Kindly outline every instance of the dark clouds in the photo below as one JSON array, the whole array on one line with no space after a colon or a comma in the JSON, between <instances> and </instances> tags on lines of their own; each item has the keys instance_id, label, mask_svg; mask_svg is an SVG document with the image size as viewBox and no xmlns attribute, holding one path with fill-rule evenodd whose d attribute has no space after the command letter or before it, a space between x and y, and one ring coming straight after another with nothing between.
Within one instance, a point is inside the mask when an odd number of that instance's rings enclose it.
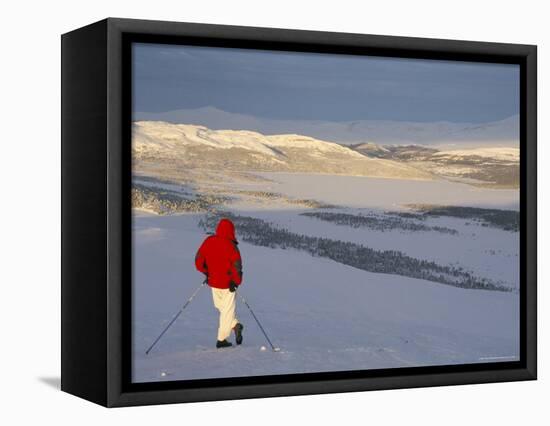
<instances>
[{"instance_id":1,"label":"dark clouds","mask_svg":"<svg viewBox=\"0 0 550 426\"><path fill-rule=\"evenodd\" d=\"M225 111L269 118L284 119L343 121L374 119L421 121L484 122L506 118L519 112L519 66L509 65L400 59L284 52L143 44L136 44L134 48L134 111L156 112L212 106Z\"/></svg>"}]
</instances>

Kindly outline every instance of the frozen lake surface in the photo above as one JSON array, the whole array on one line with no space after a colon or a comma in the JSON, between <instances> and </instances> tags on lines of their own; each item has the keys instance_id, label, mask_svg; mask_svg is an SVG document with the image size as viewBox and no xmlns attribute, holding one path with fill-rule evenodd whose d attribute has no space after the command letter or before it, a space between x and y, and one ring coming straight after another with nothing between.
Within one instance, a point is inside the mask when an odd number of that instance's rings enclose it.
<instances>
[{"instance_id":1,"label":"frozen lake surface","mask_svg":"<svg viewBox=\"0 0 550 426\"><path fill-rule=\"evenodd\" d=\"M311 198L321 201L338 205L354 207L399 208L406 204L430 204L467 206L519 210L519 191L514 189L498 189L480 188L467 184L442 180L429 181L374 178L368 177L291 173L260 173L259 175L267 178L273 181L272 185L260 186L292 197L303 198Z\"/></svg>"}]
</instances>

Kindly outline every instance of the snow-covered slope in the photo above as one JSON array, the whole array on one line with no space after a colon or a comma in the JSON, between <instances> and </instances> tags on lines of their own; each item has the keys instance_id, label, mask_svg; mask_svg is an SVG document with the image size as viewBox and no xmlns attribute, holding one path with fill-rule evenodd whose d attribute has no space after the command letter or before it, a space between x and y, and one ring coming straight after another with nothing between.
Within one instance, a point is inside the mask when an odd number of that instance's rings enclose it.
<instances>
[{"instance_id":1,"label":"snow-covered slope","mask_svg":"<svg viewBox=\"0 0 550 426\"><path fill-rule=\"evenodd\" d=\"M486 123L414 122L379 120L362 120L346 122L290 120L276 120L226 112L212 107L196 108L157 113L137 112L134 117L138 120L151 120L175 123L189 123L206 126L212 129L249 129L265 134L297 133L340 143L357 143L374 142L380 144L412 144L445 145L460 143L461 145L484 146L496 145L503 146L517 146L519 139L519 116L514 116L498 121Z\"/></svg>"},{"instance_id":2,"label":"snow-covered slope","mask_svg":"<svg viewBox=\"0 0 550 426\"><path fill-rule=\"evenodd\" d=\"M212 130L202 126L145 121L133 123L133 146L134 158L138 164L167 168L172 167L186 167L190 168L259 171L275 171L344 174L350 175L413 179L431 179L434 177L426 172L395 161L385 159L369 158L345 146L334 143L296 134L276 135L267 136L257 132L241 130Z\"/></svg>"},{"instance_id":3,"label":"snow-covered slope","mask_svg":"<svg viewBox=\"0 0 550 426\"><path fill-rule=\"evenodd\" d=\"M487 147L485 148L463 149L457 149L440 151L434 154L434 157L440 158L457 159L464 159L474 157L479 157L484 159L488 159L514 163L518 163L520 152L518 147Z\"/></svg>"},{"instance_id":4,"label":"snow-covered slope","mask_svg":"<svg viewBox=\"0 0 550 426\"><path fill-rule=\"evenodd\" d=\"M459 180L469 183L502 188L517 188L519 184L519 157L520 153L519 146L511 147L503 146L481 147L474 148L466 146L460 149L447 149L439 150L433 147L420 145L388 145L384 146L372 143L351 145L354 150L368 157L389 159L409 165L430 172L435 175L446 179Z\"/></svg>"},{"instance_id":5,"label":"snow-covered slope","mask_svg":"<svg viewBox=\"0 0 550 426\"><path fill-rule=\"evenodd\" d=\"M370 273L302 252L254 246L243 242L240 246L245 268L244 282L239 292L246 297L275 345L281 347L281 352L261 351L260 346L269 346L246 307L238 300L237 313L245 328L243 346L222 350L214 349L217 317L208 288L203 289L149 355L144 354L147 348L203 279L194 269L193 260L196 249L206 235L197 228L198 215L178 215L163 217L137 217L134 222L135 244L133 347L134 359L133 379L139 382L179 380L347 370L508 361L518 360L519 312L518 294L480 290L468 290L394 275Z\"/></svg>"}]
</instances>

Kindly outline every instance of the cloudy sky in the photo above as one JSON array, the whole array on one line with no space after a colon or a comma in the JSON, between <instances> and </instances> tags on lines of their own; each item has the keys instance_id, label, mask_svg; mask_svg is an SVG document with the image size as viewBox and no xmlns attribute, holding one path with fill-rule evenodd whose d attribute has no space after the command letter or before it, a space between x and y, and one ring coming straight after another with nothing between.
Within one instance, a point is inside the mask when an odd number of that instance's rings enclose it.
<instances>
[{"instance_id":1,"label":"cloudy sky","mask_svg":"<svg viewBox=\"0 0 550 426\"><path fill-rule=\"evenodd\" d=\"M134 112L161 112L182 109L192 109L210 106L229 112L274 119L343 121L370 120L481 122L500 120L519 113L519 66L445 61L400 59L343 55L261 51L254 50L146 44L135 44L133 49L134 77Z\"/></svg>"}]
</instances>

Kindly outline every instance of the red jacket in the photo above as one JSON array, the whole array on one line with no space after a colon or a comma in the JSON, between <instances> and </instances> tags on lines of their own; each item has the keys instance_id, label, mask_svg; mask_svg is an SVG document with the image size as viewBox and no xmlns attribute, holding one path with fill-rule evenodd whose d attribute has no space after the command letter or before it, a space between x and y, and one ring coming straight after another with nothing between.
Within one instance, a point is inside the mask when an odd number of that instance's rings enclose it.
<instances>
[{"instance_id":1,"label":"red jacket","mask_svg":"<svg viewBox=\"0 0 550 426\"><path fill-rule=\"evenodd\" d=\"M215 235L210 236L205 239L198 251L195 258L195 265L197 270L207 275L208 283L211 287L222 289L228 289L231 281L238 285L242 283L242 262L235 235L235 228L232 222L228 219L221 219L217 227Z\"/></svg>"}]
</instances>

